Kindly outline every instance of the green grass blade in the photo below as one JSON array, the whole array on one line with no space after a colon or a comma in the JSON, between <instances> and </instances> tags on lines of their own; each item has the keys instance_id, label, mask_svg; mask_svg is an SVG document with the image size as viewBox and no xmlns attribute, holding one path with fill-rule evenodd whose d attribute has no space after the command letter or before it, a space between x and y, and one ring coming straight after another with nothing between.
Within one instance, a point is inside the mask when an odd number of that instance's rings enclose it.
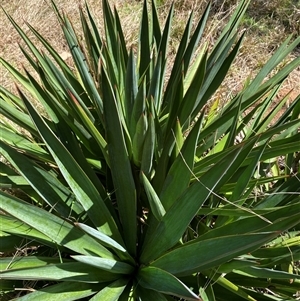
<instances>
[{"instance_id":1,"label":"green grass blade","mask_svg":"<svg viewBox=\"0 0 300 301\"><path fill-rule=\"evenodd\" d=\"M130 254L134 255L136 251L136 233L137 229L136 220L136 190L130 163L121 121L120 114L114 93L106 74L107 73L103 70L102 86L104 91L106 92L103 98L104 106L104 113L106 124L108 149L111 171L118 204L120 219L123 226L125 243Z\"/></svg>"},{"instance_id":2,"label":"green grass blade","mask_svg":"<svg viewBox=\"0 0 300 301\"><path fill-rule=\"evenodd\" d=\"M225 35L229 36L229 37L233 35L237 30L237 28L242 20L243 20L245 13L245 12L251 1L249 0L242 0L234 11L230 19L225 27L222 32L216 44L218 45L220 40L222 40Z\"/></svg>"},{"instance_id":3,"label":"green grass blade","mask_svg":"<svg viewBox=\"0 0 300 301\"><path fill-rule=\"evenodd\" d=\"M88 18L88 19L92 27L94 38L95 42L97 46L97 48L100 54L100 51L102 47L102 40L100 36L98 28L95 22L95 20L91 13L88 5L86 1L85 4L86 10Z\"/></svg>"},{"instance_id":4,"label":"green grass blade","mask_svg":"<svg viewBox=\"0 0 300 301\"><path fill-rule=\"evenodd\" d=\"M158 292L151 289L147 289L141 286L137 286L136 289L137 294L140 296L143 301L154 301L152 300L161 301L168 301L168 299L162 294Z\"/></svg>"},{"instance_id":5,"label":"green grass blade","mask_svg":"<svg viewBox=\"0 0 300 301\"><path fill-rule=\"evenodd\" d=\"M211 231L206 232L193 241L193 243L201 242L207 239L213 239L217 237L223 237L227 235L237 236L246 234L261 233L271 232L274 233L281 232L294 226L299 218L299 214L298 213L291 215L290 210L296 209L296 205L292 205L278 209L273 209L271 213L267 213L263 215L254 215L250 218L241 218L237 221L229 223L223 226L217 228ZM246 210L246 208L243 209Z\"/></svg>"},{"instance_id":6,"label":"green grass blade","mask_svg":"<svg viewBox=\"0 0 300 301\"><path fill-rule=\"evenodd\" d=\"M126 301L130 300L131 297L132 299L133 293L132 288L133 282L130 280L129 279L128 283L124 289L118 300L119 301Z\"/></svg>"},{"instance_id":7,"label":"green grass blade","mask_svg":"<svg viewBox=\"0 0 300 301\"><path fill-rule=\"evenodd\" d=\"M260 159L267 145L267 143L259 147L259 151L258 149L256 156L255 156L252 161L246 168L240 177L234 189L231 197L230 200L232 203L237 201L241 199L248 186L251 179L256 169Z\"/></svg>"},{"instance_id":8,"label":"green grass blade","mask_svg":"<svg viewBox=\"0 0 300 301\"><path fill-rule=\"evenodd\" d=\"M165 105L168 112L170 111L173 106L173 103L176 96L176 89L177 83L181 75L182 69L183 69L185 75L190 65L191 60L201 38L203 34L209 14L211 4L209 3L206 8L189 42L189 38L192 24L192 13L189 19L185 28L176 56L172 71L170 76L169 83L166 88L165 95Z\"/></svg>"},{"instance_id":9,"label":"green grass blade","mask_svg":"<svg viewBox=\"0 0 300 301\"><path fill-rule=\"evenodd\" d=\"M261 160L263 161L277 157L283 155L297 151L297 142L300 136L296 135L295 137L289 138L281 139L270 142L268 148L267 147L262 155ZM258 136L258 143L265 143L269 139L276 135L275 137L280 137L280 132L284 133L286 129L288 131L286 135L288 135L299 126L300 122L299 120L294 120L287 123L270 129ZM228 149L216 154L212 154L199 161L195 163L194 169L194 173L198 176L206 172L211 164L215 164L218 160L231 151L231 149ZM247 166L256 155L259 148L255 147L243 163L242 166ZM203 149L201 145L197 150L196 155L203 155ZM199 140L204 137L201 135L205 132L204 136L209 132L205 130L200 133ZM210 146L210 142L214 140L212 136L210 140L206 140L207 146L204 147ZM221 118L220 120L226 121L226 118ZM221 132L223 130L217 130Z\"/></svg>"},{"instance_id":10,"label":"green grass blade","mask_svg":"<svg viewBox=\"0 0 300 301\"><path fill-rule=\"evenodd\" d=\"M8 254L15 252L17 247L21 247L22 245L20 242L20 237L15 235L10 234L0 231L0 238L1 252ZM34 241L32 241L28 243L25 246L30 248L36 244ZM1 216L0 219L1 221Z\"/></svg>"},{"instance_id":11,"label":"green grass blade","mask_svg":"<svg viewBox=\"0 0 300 301\"><path fill-rule=\"evenodd\" d=\"M274 143L270 142L269 146L266 150L262 155L261 160L263 161L277 157L283 155L295 152L297 152L299 148L299 146L297 150L297 145L298 141L295 139L297 141L284 144L283 144L285 139L284 139L280 142L283 142L281 147L279 144L273 146L273 144ZM247 160L244 164L246 165L249 161ZM251 157L256 153L257 150L255 150L255 153L252 154Z\"/></svg>"},{"instance_id":12,"label":"green grass blade","mask_svg":"<svg viewBox=\"0 0 300 301\"><path fill-rule=\"evenodd\" d=\"M132 148L133 161L135 165L139 167L141 166L143 151L143 147L147 131L148 125L147 117L143 114L142 114L136 125L135 132L133 137Z\"/></svg>"},{"instance_id":13,"label":"green grass blade","mask_svg":"<svg viewBox=\"0 0 300 301\"><path fill-rule=\"evenodd\" d=\"M55 77L54 76L48 65L45 60L45 58L24 32L10 16L5 12L6 15L14 27L27 45L30 50L34 56L36 58L32 59L26 51L24 51L24 55L29 59L29 61L34 68L37 69L38 65L34 62L37 60L42 67L49 76L53 79Z\"/></svg>"},{"instance_id":14,"label":"green grass blade","mask_svg":"<svg viewBox=\"0 0 300 301\"><path fill-rule=\"evenodd\" d=\"M122 242L119 231L109 211L99 193L92 183L74 159L54 134L44 122L39 115L28 101L23 94L22 98L44 141L56 162L65 179L79 201L90 217L96 227L105 234L110 236L120 242Z\"/></svg>"},{"instance_id":15,"label":"green grass blade","mask_svg":"<svg viewBox=\"0 0 300 301\"><path fill-rule=\"evenodd\" d=\"M200 300L200 298L194 293L183 283L178 279L171 274L165 271L155 267L147 267L139 270L137 278L139 285L145 288L150 289L166 294L174 295L187 300Z\"/></svg>"},{"instance_id":16,"label":"green grass blade","mask_svg":"<svg viewBox=\"0 0 300 301\"><path fill-rule=\"evenodd\" d=\"M155 147L155 138L156 140L155 131L155 126L153 114L149 113L148 120L148 127L147 131L145 135L145 139L143 147L143 151L141 165L141 170L144 174L146 177L150 178L153 165L153 158Z\"/></svg>"},{"instance_id":17,"label":"green grass blade","mask_svg":"<svg viewBox=\"0 0 300 301\"><path fill-rule=\"evenodd\" d=\"M126 263L110 259L102 258L94 256L76 255L71 255L72 258L79 262L84 263L88 265L96 267L102 270L117 274L130 274L134 271L134 267Z\"/></svg>"},{"instance_id":18,"label":"green grass blade","mask_svg":"<svg viewBox=\"0 0 300 301\"><path fill-rule=\"evenodd\" d=\"M53 297L55 294L55 301L70 301L77 300L88 297L94 294L98 290L101 285L97 284L86 283L72 282L62 282L64 283L55 284L23 296L12 300L25 301L34 301L38 300L43 301L53 301Z\"/></svg>"},{"instance_id":19,"label":"green grass blade","mask_svg":"<svg viewBox=\"0 0 300 301\"><path fill-rule=\"evenodd\" d=\"M97 268L78 262L74 262L70 263L50 264L45 266L29 268L19 269L14 269L2 271L0 273L1 279L9 279L32 280L64 281L81 282L95 283L98 282L100 283L114 280L118 278L118 274L115 274L104 271L101 271Z\"/></svg>"},{"instance_id":20,"label":"green grass blade","mask_svg":"<svg viewBox=\"0 0 300 301\"><path fill-rule=\"evenodd\" d=\"M110 301L117 301L125 289L127 285L128 281L128 279L122 278L119 279L109 284L89 300L92 301L103 301L101 300Z\"/></svg>"},{"instance_id":21,"label":"green grass blade","mask_svg":"<svg viewBox=\"0 0 300 301\"><path fill-rule=\"evenodd\" d=\"M127 65L128 59L128 54L125 39L123 31L123 27L122 27L117 9L114 6L114 12L116 29L118 38L120 45L120 54L125 66Z\"/></svg>"},{"instance_id":22,"label":"green grass blade","mask_svg":"<svg viewBox=\"0 0 300 301\"><path fill-rule=\"evenodd\" d=\"M110 7L109 3L107 0L103 0L102 2L103 12L103 16L105 28L105 34L107 46L109 50L109 54L110 52L114 59L115 61L118 56L117 51L118 51L117 47L117 43L116 26L112 11Z\"/></svg>"},{"instance_id":23,"label":"green grass blade","mask_svg":"<svg viewBox=\"0 0 300 301\"><path fill-rule=\"evenodd\" d=\"M179 120L177 119L175 126L175 130L173 131L173 135L175 139L175 145L173 149L173 153L171 155L171 160L176 160L176 159L180 153L181 150L184 143L184 136L181 125Z\"/></svg>"},{"instance_id":24,"label":"green grass blade","mask_svg":"<svg viewBox=\"0 0 300 301\"><path fill-rule=\"evenodd\" d=\"M170 34L173 17L174 11L174 3L172 3L170 8L169 11L165 26L163 30L162 35L159 46L158 51L158 55L162 57L162 61L164 61L167 57L167 53L168 49L167 48L169 41Z\"/></svg>"},{"instance_id":25,"label":"green grass blade","mask_svg":"<svg viewBox=\"0 0 300 301\"><path fill-rule=\"evenodd\" d=\"M236 103L235 115L234 117L230 128L229 128L227 137L226 142L224 146L224 149L227 149L235 144L235 140L239 132L237 131L238 127L238 125L241 113L241 102L242 98L240 97L238 97Z\"/></svg>"},{"instance_id":26,"label":"green grass blade","mask_svg":"<svg viewBox=\"0 0 300 301\"><path fill-rule=\"evenodd\" d=\"M198 76L195 76L197 72L197 70L200 74L200 81L201 85L204 78L205 70L207 68L204 68L200 69L200 64L202 64L204 67L206 64L208 54L207 49L207 43L204 45L195 59L195 60L191 66L188 70L186 75L184 79L184 94L183 92L184 96L190 87L192 82ZM199 72L199 68L201 71L202 69L202 72Z\"/></svg>"},{"instance_id":27,"label":"green grass blade","mask_svg":"<svg viewBox=\"0 0 300 301\"><path fill-rule=\"evenodd\" d=\"M149 100L153 99L156 110L159 111L161 103L161 98L160 100L162 85L163 78L162 61L161 54L159 54L156 65L154 68L147 97Z\"/></svg>"},{"instance_id":28,"label":"green grass blade","mask_svg":"<svg viewBox=\"0 0 300 301\"><path fill-rule=\"evenodd\" d=\"M45 266L49 264L57 264L61 263L59 258L50 257L34 256L21 256L19 257L7 257L1 258L0 263L0 271L10 270L12 269L14 270L28 268L40 267ZM70 262L70 259L64 259L64 262Z\"/></svg>"},{"instance_id":29,"label":"green grass blade","mask_svg":"<svg viewBox=\"0 0 300 301\"><path fill-rule=\"evenodd\" d=\"M12 241L14 241L16 236L18 239L17 244L13 245L13 251L17 247L21 247L23 241L19 238L24 238L35 243L39 243L48 246L52 248L59 248L59 246L50 238L46 235L30 226L18 220L11 216L0 214L1 230L2 232L7 234L11 234ZM2 249L2 244L1 247Z\"/></svg>"},{"instance_id":30,"label":"green grass blade","mask_svg":"<svg viewBox=\"0 0 300 301\"><path fill-rule=\"evenodd\" d=\"M271 124L278 112L281 108L283 104L283 101L278 102L268 115L267 112L268 108L269 109L272 102L274 98L277 94L280 88L280 85L276 86L275 86L268 96L261 104L256 111L256 113L250 123L251 124L251 128L249 128L247 138L264 132L268 129L269 125Z\"/></svg>"},{"instance_id":31,"label":"green grass blade","mask_svg":"<svg viewBox=\"0 0 300 301\"><path fill-rule=\"evenodd\" d=\"M45 64L47 64L47 68L50 70L45 73L51 77L51 84L52 86L54 81L56 84L55 90L59 90L59 99L64 99L61 102L70 115L71 107L73 110L72 115L76 113L76 109L73 104L70 100L70 93L75 96L81 107L92 122L96 121L94 117L85 103L83 96L85 95L85 91L81 96L79 95L74 87L69 80L65 76L55 65L48 57L45 57Z\"/></svg>"},{"instance_id":32,"label":"green grass blade","mask_svg":"<svg viewBox=\"0 0 300 301\"><path fill-rule=\"evenodd\" d=\"M299 171L294 177L290 177L285 181L276 187L264 199L255 206L255 209L263 209L265 208L279 206L289 204L289 202L293 202L295 199L295 194L300 193L298 177L299 175ZM294 193L289 193L292 192Z\"/></svg>"},{"instance_id":33,"label":"green grass blade","mask_svg":"<svg viewBox=\"0 0 300 301\"><path fill-rule=\"evenodd\" d=\"M81 7L80 10L80 16L83 32L85 37L85 41L87 48L89 58L89 62L92 69L93 75L94 77L97 74L98 62L99 61L101 48L99 48L91 31L88 24L87 20L83 11ZM86 8L88 11L88 6L86 2Z\"/></svg>"},{"instance_id":34,"label":"green grass blade","mask_svg":"<svg viewBox=\"0 0 300 301\"><path fill-rule=\"evenodd\" d=\"M135 133L136 131L136 126L142 114L144 114L146 106L146 82L144 77L139 87L138 92L134 101L134 105L132 110L132 114L130 120L130 125L131 125L130 129L130 133Z\"/></svg>"},{"instance_id":35,"label":"green grass blade","mask_svg":"<svg viewBox=\"0 0 300 301\"><path fill-rule=\"evenodd\" d=\"M67 77L71 80L75 81L78 85L78 82L76 78L74 76L70 68L67 64L60 56L45 38L28 23L25 24L28 26L28 27L34 34L47 50L48 50L52 57L53 57L64 73L66 77ZM25 55L28 57L29 57L29 55ZM22 52L25 54L25 51ZM78 93L80 94L80 90Z\"/></svg>"},{"instance_id":36,"label":"green grass blade","mask_svg":"<svg viewBox=\"0 0 300 301\"><path fill-rule=\"evenodd\" d=\"M95 150L95 145L94 140L89 132L85 129L83 125L76 120L78 119L74 119L77 113L75 112L76 106L72 107L75 109L73 110L69 107L70 106L65 104L65 100L62 96L55 93L55 97L47 93L40 94L45 110L50 110L49 114L56 124L57 122L56 118L63 120L54 128L53 123L49 122L48 123L52 130L56 131L56 134L60 135L63 128L64 132L69 131L63 127L67 124L70 128L82 142L85 148L87 148L92 154ZM100 134L96 131L95 139L99 146L105 149L106 144ZM66 100L72 105L74 103L68 93L70 99ZM99 149L96 147L96 153L99 154ZM28 74L29 78L32 79L32 77ZM35 84L33 80L32 82L33 86ZM104 157L106 153L104 150ZM42 92L40 91L35 93Z\"/></svg>"},{"instance_id":37,"label":"green grass blade","mask_svg":"<svg viewBox=\"0 0 300 301\"><path fill-rule=\"evenodd\" d=\"M10 72L10 73L17 81L20 84L24 87L29 91L31 91L31 88L30 81L21 73L10 64L2 58L0 58L0 62L6 70Z\"/></svg>"},{"instance_id":38,"label":"green grass blade","mask_svg":"<svg viewBox=\"0 0 300 301\"><path fill-rule=\"evenodd\" d=\"M173 274L189 275L195 272L199 272L219 265L228 261L228 260L237 256L254 250L263 244L278 236L279 232L269 233L250 234L219 237L202 241L195 243L191 243L185 246L180 247L164 255L150 265L167 271Z\"/></svg>"},{"instance_id":39,"label":"green grass blade","mask_svg":"<svg viewBox=\"0 0 300 301\"><path fill-rule=\"evenodd\" d=\"M177 86L177 90L175 94L177 99L177 101L172 108L172 111L168 113L168 116L163 116L168 118L165 125L159 124L156 129L157 131L157 141L158 149L160 152L158 161L156 165L156 169L153 181L153 186L158 194L160 193L168 171L169 166L170 166L175 158L171 158L172 153L176 152L174 149L176 145L173 132L175 127L178 120L177 115L178 117L178 104L182 101L183 85L183 79L181 76L180 82Z\"/></svg>"},{"instance_id":40,"label":"green grass blade","mask_svg":"<svg viewBox=\"0 0 300 301\"><path fill-rule=\"evenodd\" d=\"M274 125L274 127L279 126L283 124L289 122L287 121L292 121L297 120L300 113L299 112L299 108L300 93L297 98L289 105L289 107L284 110L283 113ZM294 130L290 132L291 134L295 135L297 132L298 131L294 129ZM285 98L281 101L287 103L287 99ZM281 104L280 102L279 107ZM281 137L281 135L278 136Z\"/></svg>"},{"instance_id":41,"label":"green grass blade","mask_svg":"<svg viewBox=\"0 0 300 301\"><path fill-rule=\"evenodd\" d=\"M0 113L7 118L26 130L33 134L35 137L38 136L36 129L35 129L33 124L28 115L13 104L12 104L10 100L8 99L3 95L3 98L0 94Z\"/></svg>"},{"instance_id":42,"label":"green grass blade","mask_svg":"<svg viewBox=\"0 0 300 301\"><path fill-rule=\"evenodd\" d=\"M257 90L253 90L253 87L248 86L246 90L244 91L243 102L245 102L245 106L250 107L248 106L253 105L253 101L255 100L256 101L259 96L263 95L268 92L283 81L293 70L299 66L300 62L300 57L296 58L286 65L281 69L273 76L262 84L261 84Z\"/></svg>"},{"instance_id":43,"label":"green grass blade","mask_svg":"<svg viewBox=\"0 0 300 301\"><path fill-rule=\"evenodd\" d=\"M215 298L213 293L209 298L208 296L204 289L201 287L199 290L199 294L203 301L215 301ZM212 293L213 291L211 287L211 285L209 285L207 289L206 287L207 290L209 288Z\"/></svg>"},{"instance_id":44,"label":"green grass blade","mask_svg":"<svg viewBox=\"0 0 300 301\"><path fill-rule=\"evenodd\" d=\"M149 26L148 13L147 5L147 1L145 0L143 5L142 18L140 29L139 44L140 49L139 50L139 74L141 78L144 73L146 76L147 83L150 79L150 65L151 57L150 48L151 38L151 34Z\"/></svg>"},{"instance_id":45,"label":"green grass blade","mask_svg":"<svg viewBox=\"0 0 300 301\"><path fill-rule=\"evenodd\" d=\"M280 145L287 143L291 143L298 139L299 137L299 133L297 133L297 128L300 124L300 120L296 118L290 121L288 120L283 123L270 128L260 135L260 142L263 142L269 138L273 136L274 136L274 141L270 142L270 145L272 145L272 147Z\"/></svg>"},{"instance_id":46,"label":"green grass blade","mask_svg":"<svg viewBox=\"0 0 300 301\"><path fill-rule=\"evenodd\" d=\"M255 299L241 288L241 286L235 285L235 284L224 277L219 277L219 275L216 275L212 277L212 278L216 284L217 284L226 289L225 293L224 295L224 290L223 290L217 294L222 294L222 296L227 296L224 298L227 298L231 300L240 301L241 299L251 301L256 301L259 299ZM262 296L260 293L260 297ZM229 295L228 293L229 290ZM237 298L235 299L232 298Z\"/></svg>"},{"instance_id":47,"label":"green grass blade","mask_svg":"<svg viewBox=\"0 0 300 301\"><path fill-rule=\"evenodd\" d=\"M235 36L227 45L222 54L215 63L212 69L207 71L207 76L204 81L201 91L198 96L196 102L193 114L192 116L195 117L203 106L213 94L219 87L223 81L232 63L236 56L241 45L242 40L244 35L243 34L227 57L227 52L230 48L232 44L235 39Z\"/></svg>"},{"instance_id":48,"label":"green grass blade","mask_svg":"<svg viewBox=\"0 0 300 301\"><path fill-rule=\"evenodd\" d=\"M133 138L135 130L136 123L132 123L131 120L131 116L132 116L138 91L138 81L136 71L136 66L135 59L133 54L133 50L131 48L129 56L126 73L125 95L125 100L124 109L125 120L128 122L127 127L129 128L130 136Z\"/></svg>"},{"instance_id":49,"label":"green grass blade","mask_svg":"<svg viewBox=\"0 0 300 301\"><path fill-rule=\"evenodd\" d=\"M151 13L152 21L153 35L155 40L156 46L157 50L159 46L161 41L161 30L159 22L159 18L157 12L156 1L154 0L151 1L152 7Z\"/></svg>"},{"instance_id":50,"label":"green grass blade","mask_svg":"<svg viewBox=\"0 0 300 301\"><path fill-rule=\"evenodd\" d=\"M107 164L109 165L110 163L107 152L107 143L105 139L103 137L100 132L92 121L82 108L77 99L70 91L69 94L75 107L77 112L80 117L80 120L82 123L89 131L94 138L99 147L100 148L105 159Z\"/></svg>"},{"instance_id":51,"label":"green grass blade","mask_svg":"<svg viewBox=\"0 0 300 301\"><path fill-rule=\"evenodd\" d=\"M29 159L4 143L0 142L0 149L1 153L12 165L26 180L35 190L39 195L53 210L57 212L63 217L67 218L70 214L70 203L74 199L73 194L69 191L52 175ZM77 213L81 213L78 209L74 208Z\"/></svg>"},{"instance_id":52,"label":"green grass blade","mask_svg":"<svg viewBox=\"0 0 300 301\"><path fill-rule=\"evenodd\" d=\"M42 57L41 56L40 52L38 50L35 46L30 40L24 32L17 24L9 14L2 8L5 14L13 26L17 31L18 33L22 38L28 46L32 53L38 58Z\"/></svg>"},{"instance_id":53,"label":"green grass blade","mask_svg":"<svg viewBox=\"0 0 300 301\"><path fill-rule=\"evenodd\" d=\"M177 84L181 82L184 75L183 57L187 46L190 34L192 23L192 14L189 18L179 45L173 66L167 86L164 94L163 111L164 113L171 112L173 108L176 104L176 98Z\"/></svg>"},{"instance_id":54,"label":"green grass blade","mask_svg":"<svg viewBox=\"0 0 300 301\"><path fill-rule=\"evenodd\" d=\"M18 174L15 170L1 162L0 163L0 168L1 172L0 177L0 187L3 188L19 188L20 190L24 189L23 191L28 189L32 191L33 191L30 186L29 184L24 177Z\"/></svg>"},{"instance_id":55,"label":"green grass blade","mask_svg":"<svg viewBox=\"0 0 300 301\"><path fill-rule=\"evenodd\" d=\"M178 113L179 118L183 124L184 123L185 123L187 119L190 119L191 114L196 106L199 93L202 91L202 85L203 83L206 70L207 52L205 52L199 63L198 67L188 89L187 90L181 102L181 106ZM187 121L189 121L186 125L185 127L186 129L189 125L189 124L190 120Z\"/></svg>"},{"instance_id":56,"label":"green grass blade","mask_svg":"<svg viewBox=\"0 0 300 301\"><path fill-rule=\"evenodd\" d=\"M219 266L218 271L218 272L223 273L229 273L233 271L234 270L239 270L244 268L246 267L255 266L259 263L256 261L255 262L255 258L252 258L252 261L251 259L247 260L248 259L234 259Z\"/></svg>"},{"instance_id":57,"label":"green grass blade","mask_svg":"<svg viewBox=\"0 0 300 301\"><path fill-rule=\"evenodd\" d=\"M59 123L59 116L57 107L58 103L58 101L53 99L53 96L49 93L45 91L42 87L35 79L26 69L25 71L27 76L31 84L33 93L34 93L35 97L35 99L39 100L40 104L43 106L43 110L47 111L47 117L48 115L55 124ZM54 105L57 104L56 106Z\"/></svg>"},{"instance_id":58,"label":"green grass blade","mask_svg":"<svg viewBox=\"0 0 300 301\"><path fill-rule=\"evenodd\" d=\"M64 33L66 39L78 71L78 73L87 92L89 96L93 101L93 103L96 107L98 111L98 115L101 116L103 109L103 105L102 100L96 87L96 85L90 71L83 53L79 47L77 39L72 29L70 24L66 19L63 28Z\"/></svg>"},{"instance_id":59,"label":"green grass blade","mask_svg":"<svg viewBox=\"0 0 300 301\"><path fill-rule=\"evenodd\" d=\"M205 141L197 149L196 156L202 156L202 154L215 144L216 139L219 139L223 133L226 133L231 123L231 119L234 115L234 110L232 109L226 112L207 127L202 130L199 137L199 141ZM259 138L258 142L262 143L267 140L271 137L287 129L291 131L295 130L295 129L299 124L299 120L295 120L276 126L270 128L260 135L258 136ZM267 153L272 151L272 148L267 149L263 156L267 155ZM211 160L210 156L204 159L205 160ZM197 163L200 165L205 162L202 162L202 160ZM213 154L211 156L220 156L217 154ZM248 164L249 162L245 160L245 164ZM275 154L273 157L277 156Z\"/></svg>"},{"instance_id":60,"label":"green grass blade","mask_svg":"<svg viewBox=\"0 0 300 301\"><path fill-rule=\"evenodd\" d=\"M144 186L148 199L151 209L151 213L153 214L157 221L160 221L164 215L165 213L165 209L156 193L151 184L143 172L142 174L142 180L144 184Z\"/></svg>"},{"instance_id":61,"label":"green grass blade","mask_svg":"<svg viewBox=\"0 0 300 301\"><path fill-rule=\"evenodd\" d=\"M5 88L1 86L0 85L0 90L1 98L8 102L8 103L12 104L16 107L20 108L23 111L27 110L26 109L23 103L20 98L15 95ZM1 101L0 104L2 103Z\"/></svg>"},{"instance_id":62,"label":"green grass blade","mask_svg":"<svg viewBox=\"0 0 300 301\"><path fill-rule=\"evenodd\" d=\"M12 196L0 191L0 195L2 200L0 204L0 209L9 214L22 221L28 225L42 233L51 239L57 244L68 248L79 253L89 255L92 253L109 258L113 258L113 255L106 249L93 239L66 221L42 209L24 202Z\"/></svg>"},{"instance_id":63,"label":"green grass blade","mask_svg":"<svg viewBox=\"0 0 300 301\"><path fill-rule=\"evenodd\" d=\"M85 224L81 223L76 223L75 225L91 236L95 238L101 242L101 244L107 247L109 247L121 252L127 253L126 249L108 236Z\"/></svg>"},{"instance_id":64,"label":"green grass blade","mask_svg":"<svg viewBox=\"0 0 300 301\"><path fill-rule=\"evenodd\" d=\"M199 22L198 23L192 36L185 51L183 59L184 65L185 74L186 74L189 67L194 54L203 35L206 26L210 11L211 7L211 3L209 2L206 7Z\"/></svg>"},{"instance_id":65,"label":"green grass blade","mask_svg":"<svg viewBox=\"0 0 300 301\"><path fill-rule=\"evenodd\" d=\"M259 87L268 74L281 62L282 62L287 55L298 45L300 41L300 37L298 38L289 45L288 44L291 39L291 36L284 41L276 51L260 71L255 78L247 88L247 92L245 93L245 97L247 97L249 93L254 93L250 91L256 91Z\"/></svg>"},{"instance_id":66,"label":"green grass blade","mask_svg":"<svg viewBox=\"0 0 300 301\"><path fill-rule=\"evenodd\" d=\"M251 253L254 257L258 258L269 259L274 262L274 261L278 261L278 262L282 259L290 261L291 257L291 251L293 255L299 256L299 250L297 245L289 247L285 246L277 246L277 245L271 248L261 248ZM283 242L284 244L284 239Z\"/></svg>"},{"instance_id":67,"label":"green grass blade","mask_svg":"<svg viewBox=\"0 0 300 301\"><path fill-rule=\"evenodd\" d=\"M33 140L34 141L30 141L28 136L24 136L19 133L16 133L11 130L8 129L0 124L0 130L1 134L0 139L10 145L18 148L18 150L31 157L36 159L37 160L41 160L45 162L52 162L53 164L53 160L49 153L46 152L39 143L37 143Z\"/></svg>"},{"instance_id":68,"label":"green grass blade","mask_svg":"<svg viewBox=\"0 0 300 301\"><path fill-rule=\"evenodd\" d=\"M162 220L156 227L155 231L150 231L151 234L146 237L142 250L141 258L141 262L148 262L156 258L168 249L176 244L192 219L205 201L217 187L219 187L229 180L233 174L246 157L254 145L255 141L251 141L247 146L237 148L219 162L218 163L218 168L213 167L196 182L183 192L181 196L177 198L171 208L167 211ZM164 237L164 240L160 240L159 237Z\"/></svg>"},{"instance_id":69,"label":"green grass blade","mask_svg":"<svg viewBox=\"0 0 300 301\"><path fill-rule=\"evenodd\" d=\"M65 120L61 120L57 125L57 129L56 133L64 145L88 177L99 192L103 200L107 200L107 194L101 182L92 168L87 159L86 156L88 156L86 152L84 152L83 147L79 140L65 122ZM109 206L109 202L105 202L108 208L112 214L115 219L113 212L112 206ZM99 155L99 159L103 159L100 157Z\"/></svg>"},{"instance_id":70,"label":"green grass blade","mask_svg":"<svg viewBox=\"0 0 300 301\"><path fill-rule=\"evenodd\" d=\"M219 208L201 208L198 215L213 215L233 217L253 217L254 213L257 216L263 216L268 212L269 208L267 209L254 209L251 211L247 210L247 208L236 208L236 207L233 209L231 204L227 204ZM269 207L274 210L279 208L273 207ZM231 184L236 186L236 181L235 184Z\"/></svg>"},{"instance_id":71,"label":"green grass blade","mask_svg":"<svg viewBox=\"0 0 300 301\"><path fill-rule=\"evenodd\" d=\"M277 279L286 279L291 281L293 280L300 279L300 275L295 274L273 269L263 268L257 267L253 267L249 266L251 267L245 267L241 269L235 270L235 273L252 277L264 278Z\"/></svg>"},{"instance_id":72,"label":"green grass blade","mask_svg":"<svg viewBox=\"0 0 300 301\"><path fill-rule=\"evenodd\" d=\"M116 46L118 50L118 56L116 59L116 70L113 71L117 74L117 84L111 83L114 88L116 91L116 96L117 94L120 100L120 102L119 103L121 107L123 105L121 100L123 99L125 93L126 79L126 69L128 64L125 63L121 50L120 40L118 38L118 43ZM121 114L124 115L124 114L125 113ZM126 124L125 121L124 124Z\"/></svg>"},{"instance_id":73,"label":"green grass blade","mask_svg":"<svg viewBox=\"0 0 300 301\"><path fill-rule=\"evenodd\" d=\"M195 157L195 152L199 134L202 122L203 114L201 119L201 115L198 120L184 142L184 144L179 153L176 159L170 168L165 180L162 190L160 194L160 198L163 205L167 210L172 206L175 201L183 192L188 186L190 182L192 175L191 171L193 170L194 161Z\"/></svg>"}]
</instances>

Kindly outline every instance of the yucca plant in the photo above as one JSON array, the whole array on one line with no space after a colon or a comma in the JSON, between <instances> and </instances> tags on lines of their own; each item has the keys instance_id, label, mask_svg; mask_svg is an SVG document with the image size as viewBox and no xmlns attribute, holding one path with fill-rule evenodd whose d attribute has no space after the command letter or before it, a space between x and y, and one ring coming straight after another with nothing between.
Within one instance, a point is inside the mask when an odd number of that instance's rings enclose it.
<instances>
[{"instance_id":1,"label":"yucca plant","mask_svg":"<svg viewBox=\"0 0 300 301\"><path fill-rule=\"evenodd\" d=\"M274 121L274 117L282 108L287 98L277 102L273 110L268 110L284 80L300 63L300 57L280 68L276 68L299 43L300 39L284 42L253 80L249 80L241 91L227 103L212 98L222 83L239 50L243 37L236 30L250 1L242 0L214 46L201 42L210 10L209 4L192 33L192 15L188 21L172 65L167 59L174 5L170 10L163 29L160 24L154 0L149 13L146 0L143 6L138 45L128 50L117 10L112 11L107 0L103 0L104 38L99 32L87 5L80 13L85 43L80 43L70 21L53 5L74 61L74 66L68 66L46 40L32 26L26 24L46 49L39 50L11 17L7 16L28 46L21 49L38 76L25 69L23 74L2 58L1 62L17 82L18 96L0 86L0 112L5 118L1 119L0 151L2 156L0 180L1 188L0 216L1 220L0 244L3 255L0 261L2 298L17 298L21 300L236 300L294 300L300 290L299 262L300 258L299 137L299 97ZM277 157L282 159L284 168L280 168ZM41 110L35 110L37 102Z\"/></svg>"}]
</instances>

